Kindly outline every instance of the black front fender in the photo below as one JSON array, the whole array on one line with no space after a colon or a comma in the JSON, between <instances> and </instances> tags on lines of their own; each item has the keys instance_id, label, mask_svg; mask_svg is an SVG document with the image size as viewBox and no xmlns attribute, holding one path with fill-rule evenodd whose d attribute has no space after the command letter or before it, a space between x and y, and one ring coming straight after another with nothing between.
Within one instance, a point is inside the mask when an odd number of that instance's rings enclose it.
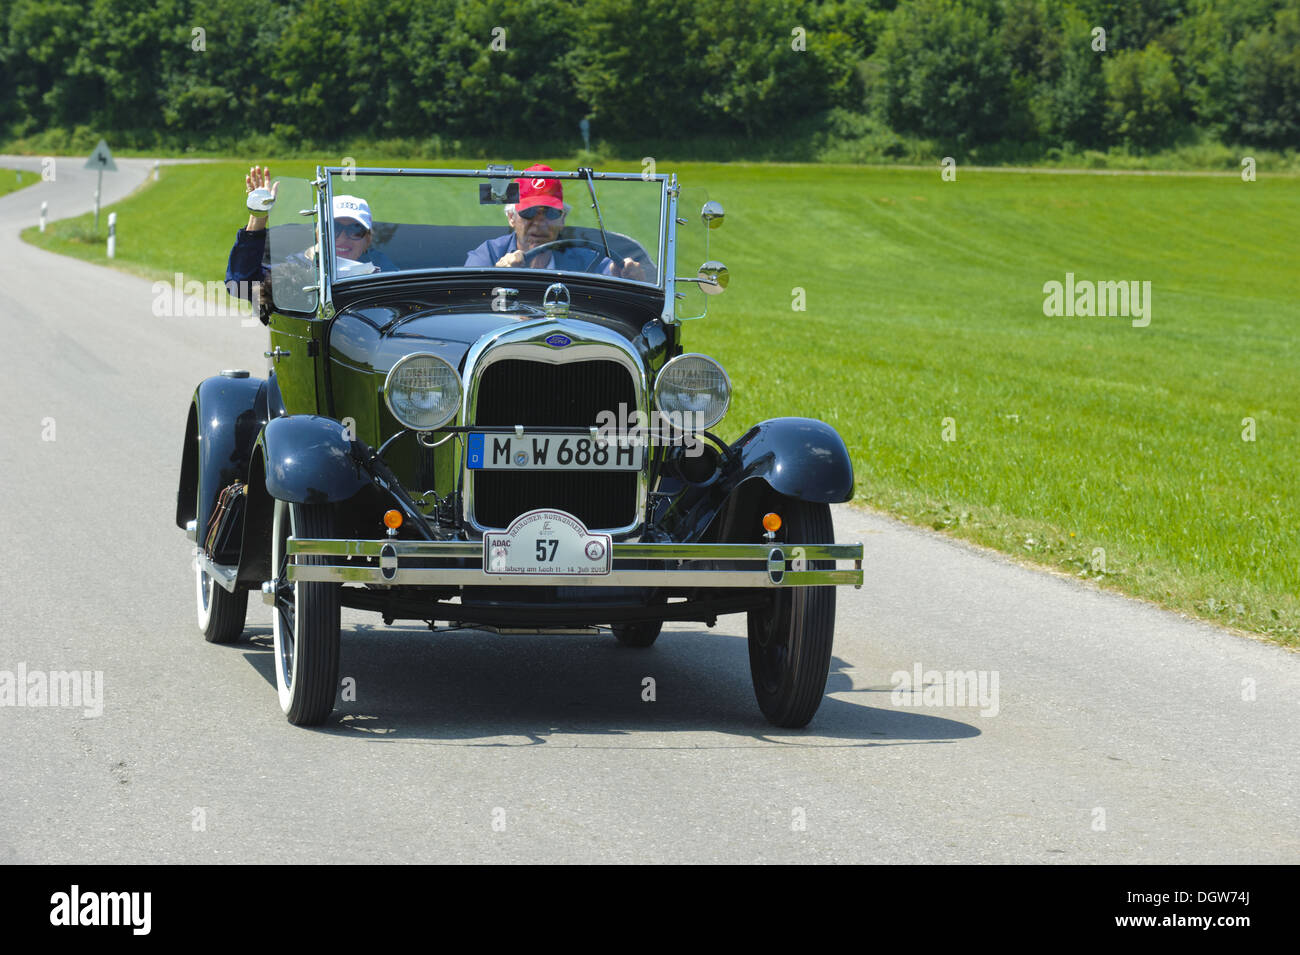
<instances>
[{"instance_id":1,"label":"black front fender","mask_svg":"<svg viewBox=\"0 0 1300 955\"><path fill-rule=\"evenodd\" d=\"M266 490L273 499L295 503L336 503L349 499L372 482L352 454L352 442L343 426L333 419L315 415L293 415L275 418L268 422L257 442L264 464Z\"/></svg>"},{"instance_id":2,"label":"black front fender","mask_svg":"<svg viewBox=\"0 0 1300 955\"><path fill-rule=\"evenodd\" d=\"M753 427L732 446L732 467L722 475L733 488L754 478L763 478L777 493L813 503L841 503L852 499L854 488L853 468L847 447L835 429L818 419L785 417L764 421Z\"/></svg>"},{"instance_id":3,"label":"black front fender","mask_svg":"<svg viewBox=\"0 0 1300 955\"><path fill-rule=\"evenodd\" d=\"M754 426L727 449L717 473L704 484L681 483L671 506L657 518L658 527L669 539L686 542L701 539L711 524L718 523L713 536L727 540L736 521L745 519L745 508L765 485L785 496L813 503L840 503L853 499L854 479L851 459L844 441L830 425L816 419L787 417L766 420Z\"/></svg>"}]
</instances>

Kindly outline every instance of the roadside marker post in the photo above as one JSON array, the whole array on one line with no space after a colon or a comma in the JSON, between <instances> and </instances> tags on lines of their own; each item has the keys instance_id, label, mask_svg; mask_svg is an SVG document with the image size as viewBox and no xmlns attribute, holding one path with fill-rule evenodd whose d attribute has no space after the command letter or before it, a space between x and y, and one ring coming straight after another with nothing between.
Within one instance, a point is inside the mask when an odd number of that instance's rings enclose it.
<instances>
[{"instance_id":1,"label":"roadside marker post","mask_svg":"<svg viewBox=\"0 0 1300 955\"><path fill-rule=\"evenodd\" d=\"M39 224L40 233L44 233L46 229L48 202L43 201L41 205Z\"/></svg>"},{"instance_id":2,"label":"roadside marker post","mask_svg":"<svg viewBox=\"0 0 1300 955\"><path fill-rule=\"evenodd\" d=\"M108 214L107 258L115 258L115 228L117 217L117 212Z\"/></svg>"}]
</instances>

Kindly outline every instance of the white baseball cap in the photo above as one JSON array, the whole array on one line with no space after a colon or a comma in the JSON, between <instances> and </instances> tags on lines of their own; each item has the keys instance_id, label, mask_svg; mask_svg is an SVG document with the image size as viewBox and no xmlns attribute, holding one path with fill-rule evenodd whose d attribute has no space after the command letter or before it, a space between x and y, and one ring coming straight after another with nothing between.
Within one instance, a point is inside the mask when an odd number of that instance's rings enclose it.
<instances>
[{"instance_id":1,"label":"white baseball cap","mask_svg":"<svg viewBox=\"0 0 1300 955\"><path fill-rule=\"evenodd\" d=\"M365 199L349 195L336 195L332 197L333 203L333 216L335 220L346 218L354 219L361 223L368 231L372 230L372 219L369 206Z\"/></svg>"}]
</instances>

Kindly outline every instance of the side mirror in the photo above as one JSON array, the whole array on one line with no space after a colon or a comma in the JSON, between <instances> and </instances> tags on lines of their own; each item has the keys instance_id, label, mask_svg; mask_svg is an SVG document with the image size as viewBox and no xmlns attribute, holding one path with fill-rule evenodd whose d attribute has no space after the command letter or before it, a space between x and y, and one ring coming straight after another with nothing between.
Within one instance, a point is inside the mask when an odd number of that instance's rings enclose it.
<instances>
[{"instance_id":1,"label":"side mirror","mask_svg":"<svg viewBox=\"0 0 1300 955\"><path fill-rule=\"evenodd\" d=\"M720 294L727 288L729 281L729 271L723 263L711 259L702 264L699 269L696 281L702 291L710 295Z\"/></svg>"},{"instance_id":2,"label":"side mirror","mask_svg":"<svg viewBox=\"0 0 1300 955\"><path fill-rule=\"evenodd\" d=\"M274 205L276 200L271 190L267 188L257 188L248 194L246 201L246 206L250 213L259 218L266 217Z\"/></svg>"},{"instance_id":3,"label":"side mirror","mask_svg":"<svg viewBox=\"0 0 1300 955\"><path fill-rule=\"evenodd\" d=\"M710 200L705 203L701 210L701 217L707 228L712 229L719 228L722 224L725 217L725 211L722 205L716 201Z\"/></svg>"}]
</instances>

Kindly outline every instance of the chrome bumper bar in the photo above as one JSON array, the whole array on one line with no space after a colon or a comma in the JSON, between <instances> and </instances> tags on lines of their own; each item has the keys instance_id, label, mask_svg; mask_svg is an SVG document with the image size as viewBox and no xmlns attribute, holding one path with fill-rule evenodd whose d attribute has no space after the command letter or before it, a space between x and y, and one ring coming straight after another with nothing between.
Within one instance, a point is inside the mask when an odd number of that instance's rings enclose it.
<instances>
[{"instance_id":1,"label":"chrome bumper bar","mask_svg":"<svg viewBox=\"0 0 1300 955\"><path fill-rule=\"evenodd\" d=\"M287 550L289 557L287 576L289 581L349 582L379 585L494 586L687 587L726 587L749 588L842 585L862 586L863 545L717 544L613 543L611 571L607 574L578 576L551 574L494 574L483 571L483 542L448 542L305 539L289 538ZM473 561L479 566L464 568L433 568L412 566L411 561L445 558ZM715 569L707 566L690 569L692 562L743 561L762 562L756 569ZM853 560L853 569L805 569L808 562L825 560ZM640 569L619 566L630 561L674 561L676 569ZM300 563L305 556L325 558L325 563Z\"/></svg>"}]
</instances>

